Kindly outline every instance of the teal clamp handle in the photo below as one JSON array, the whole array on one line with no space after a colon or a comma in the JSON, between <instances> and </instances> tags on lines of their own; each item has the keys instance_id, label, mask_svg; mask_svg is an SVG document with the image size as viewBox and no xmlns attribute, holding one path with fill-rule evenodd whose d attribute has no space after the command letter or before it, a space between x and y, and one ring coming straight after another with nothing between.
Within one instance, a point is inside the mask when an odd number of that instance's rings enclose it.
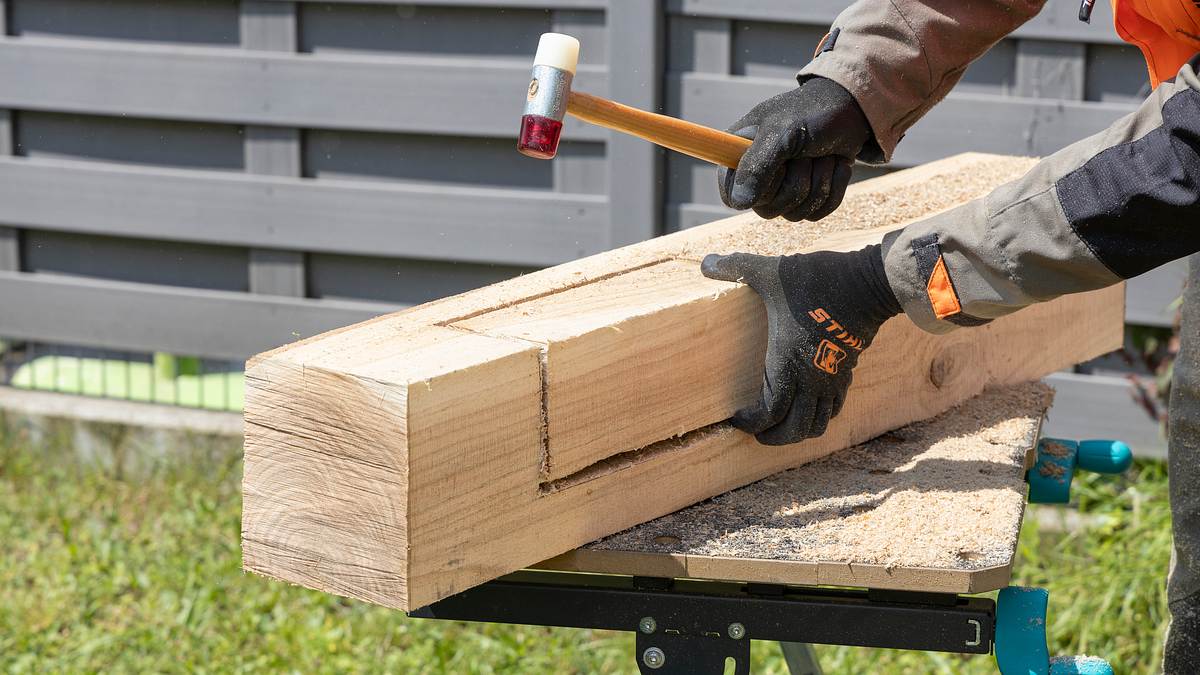
<instances>
[{"instance_id":1,"label":"teal clamp handle","mask_svg":"<svg viewBox=\"0 0 1200 675\"><path fill-rule=\"evenodd\" d=\"M1077 467L1097 473L1108 474L1121 474L1132 465L1133 455L1129 446L1121 441L1107 440L1085 440L1078 443L1077 458Z\"/></svg>"},{"instance_id":2,"label":"teal clamp handle","mask_svg":"<svg viewBox=\"0 0 1200 675\"><path fill-rule=\"evenodd\" d=\"M997 600L994 650L997 665L1002 675L1047 675L1049 671L1049 657L1046 635L1046 620L1048 592L1043 589L1010 586L1000 591Z\"/></svg>"},{"instance_id":3,"label":"teal clamp handle","mask_svg":"<svg viewBox=\"0 0 1200 675\"><path fill-rule=\"evenodd\" d=\"M1047 614L1048 592L1043 589L1011 586L1000 591L997 600L994 652L998 668L1002 675L1113 675L1113 668L1102 658L1085 656L1049 658L1047 643Z\"/></svg>"},{"instance_id":4,"label":"teal clamp handle","mask_svg":"<svg viewBox=\"0 0 1200 675\"><path fill-rule=\"evenodd\" d=\"M1026 474L1030 487L1029 498L1030 503L1068 503L1070 498L1070 485L1077 468L1099 473L1118 474L1128 469L1132 462L1132 451L1124 442L1109 440L1090 440L1079 442L1062 439L1044 438L1039 441L1036 463Z\"/></svg>"}]
</instances>

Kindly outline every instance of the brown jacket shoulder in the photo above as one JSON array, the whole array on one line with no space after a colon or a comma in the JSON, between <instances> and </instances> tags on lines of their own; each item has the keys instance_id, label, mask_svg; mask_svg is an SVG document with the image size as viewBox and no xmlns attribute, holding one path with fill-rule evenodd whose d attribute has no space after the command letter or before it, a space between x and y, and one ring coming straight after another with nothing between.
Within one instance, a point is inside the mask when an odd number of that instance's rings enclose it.
<instances>
[{"instance_id":1,"label":"brown jacket shoulder","mask_svg":"<svg viewBox=\"0 0 1200 675\"><path fill-rule=\"evenodd\" d=\"M865 149L860 159L870 162L889 161L897 143L907 130L949 92L971 62L1040 11L1046 0L858 0L835 19L828 38L823 42L812 62L801 70L798 77L821 76L836 81L854 95L873 127L876 143Z\"/></svg>"}]
</instances>

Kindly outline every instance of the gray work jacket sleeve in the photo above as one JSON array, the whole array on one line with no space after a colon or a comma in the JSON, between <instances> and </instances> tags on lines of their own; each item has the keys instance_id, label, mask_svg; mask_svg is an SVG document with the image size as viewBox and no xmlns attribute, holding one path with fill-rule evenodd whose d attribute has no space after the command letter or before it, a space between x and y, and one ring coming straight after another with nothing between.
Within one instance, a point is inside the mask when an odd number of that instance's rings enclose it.
<instances>
[{"instance_id":1,"label":"gray work jacket sleeve","mask_svg":"<svg viewBox=\"0 0 1200 675\"><path fill-rule=\"evenodd\" d=\"M910 225L884 238L883 255L888 280L908 316L927 331L946 332L957 326L978 325L1028 305L1065 294L1093 290L1142 273L1167 262L1200 251L1200 79L1196 74L1200 53L1171 80L1160 85L1138 109L1100 133L1069 146L1037 163L1026 175L977 200ZM945 302L946 276L958 306Z\"/></svg>"},{"instance_id":2,"label":"gray work jacket sleeve","mask_svg":"<svg viewBox=\"0 0 1200 675\"><path fill-rule=\"evenodd\" d=\"M946 95L970 64L999 40L1039 12L1046 0L859 0L839 14L812 61L799 72L799 80L815 75L836 81L856 98L873 128L874 139L858 158L873 163L889 161L896 145L909 128Z\"/></svg>"}]
</instances>

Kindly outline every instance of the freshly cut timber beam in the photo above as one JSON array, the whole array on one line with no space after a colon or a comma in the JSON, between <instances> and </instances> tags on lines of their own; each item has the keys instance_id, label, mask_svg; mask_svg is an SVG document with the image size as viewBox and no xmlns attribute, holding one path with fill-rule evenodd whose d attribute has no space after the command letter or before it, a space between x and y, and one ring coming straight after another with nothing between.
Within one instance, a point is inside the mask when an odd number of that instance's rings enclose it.
<instances>
[{"instance_id":1,"label":"freshly cut timber beam","mask_svg":"<svg viewBox=\"0 0 1200 675\"><path fill-rule=\"evenodd\" d=\"M819 249L856 249L908 221L957 205L1023 173L1033 161L969 154L852 186L840 211L818 224L787 224L744 215L564 265L298 342L253 358L247 367L245 497L243 519L244 566L251 571L392 607L411 609L714 495L939 413L993 385L1025 381L1121 346L1124 289L1117 287L1042 304L984 326L941 337L926 335L901 316L886 323L860 362L844 411L823 437L783 448L766 448L721 421L755 397L765 339L761 303L746 286L702 278L696 263L705 253L738 250L770 254Z\"/></svg>"},{"instance_id":2,"label":"freshly cut timber beam","mask_svg":"<svg viewBox=\"0 0 1200 675\"><path fill-rule=\"evenodd\" d=\"M487 507L474 501L481 493L502 503L524 502L529 484L536 484L541 432L540 381L537 349L531 344L490 338L439 326L390 331L376 343L361 344L377 358L350 361L308 353L325 345L318 343L296 348L293 359L274 358L261 361L246 374L256 392L246 414L248 452L244 475L243 547L246 565L307 586L392 606L408 595L408 579L423 566L436 569L472 559L455 548L503 546L503 541L471 541L476 509Z\"/></svg>"}]
</instances>

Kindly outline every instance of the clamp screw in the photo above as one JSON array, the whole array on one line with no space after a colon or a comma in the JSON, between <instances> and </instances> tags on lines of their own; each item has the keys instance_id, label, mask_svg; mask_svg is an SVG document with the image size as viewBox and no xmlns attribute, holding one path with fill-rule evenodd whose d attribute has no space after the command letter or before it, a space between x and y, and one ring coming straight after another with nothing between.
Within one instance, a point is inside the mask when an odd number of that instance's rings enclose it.
<instances>
[{"instance_id":1,"label":"clamp screw","mask_svg":"<svg viewBox=\"0 0 1200 675\"><path fill-rule=\"evenodd\" d=\"M743 624L735 622L730 624L728 628L728 633L729 637L735 640L739 640L746 636L746 630Z\"/></svg>"},{"instance_id":2,"label":"clamp screw","mask_svg":"<svg viewBox=\"0 0 1200 675\"><path fill-rule=\"evenodd\" d=\"M645 634L653 634L656 630L657 626L654 617L644 617L639 622L638 626L640 631Z\"/></svg>"},{"instance_id":3,"label":"clamp screw","mask_svg":"<svg viewBox=\"0 0 1200 675\"><path fill-rule=\"evenodd\" d=\"M644 652L642 658L645 665L652 669L656 669L660 668L665 664L666 658L665 653L660 649L656 647L649 647Z\"/></svg>"}]
</instances>

